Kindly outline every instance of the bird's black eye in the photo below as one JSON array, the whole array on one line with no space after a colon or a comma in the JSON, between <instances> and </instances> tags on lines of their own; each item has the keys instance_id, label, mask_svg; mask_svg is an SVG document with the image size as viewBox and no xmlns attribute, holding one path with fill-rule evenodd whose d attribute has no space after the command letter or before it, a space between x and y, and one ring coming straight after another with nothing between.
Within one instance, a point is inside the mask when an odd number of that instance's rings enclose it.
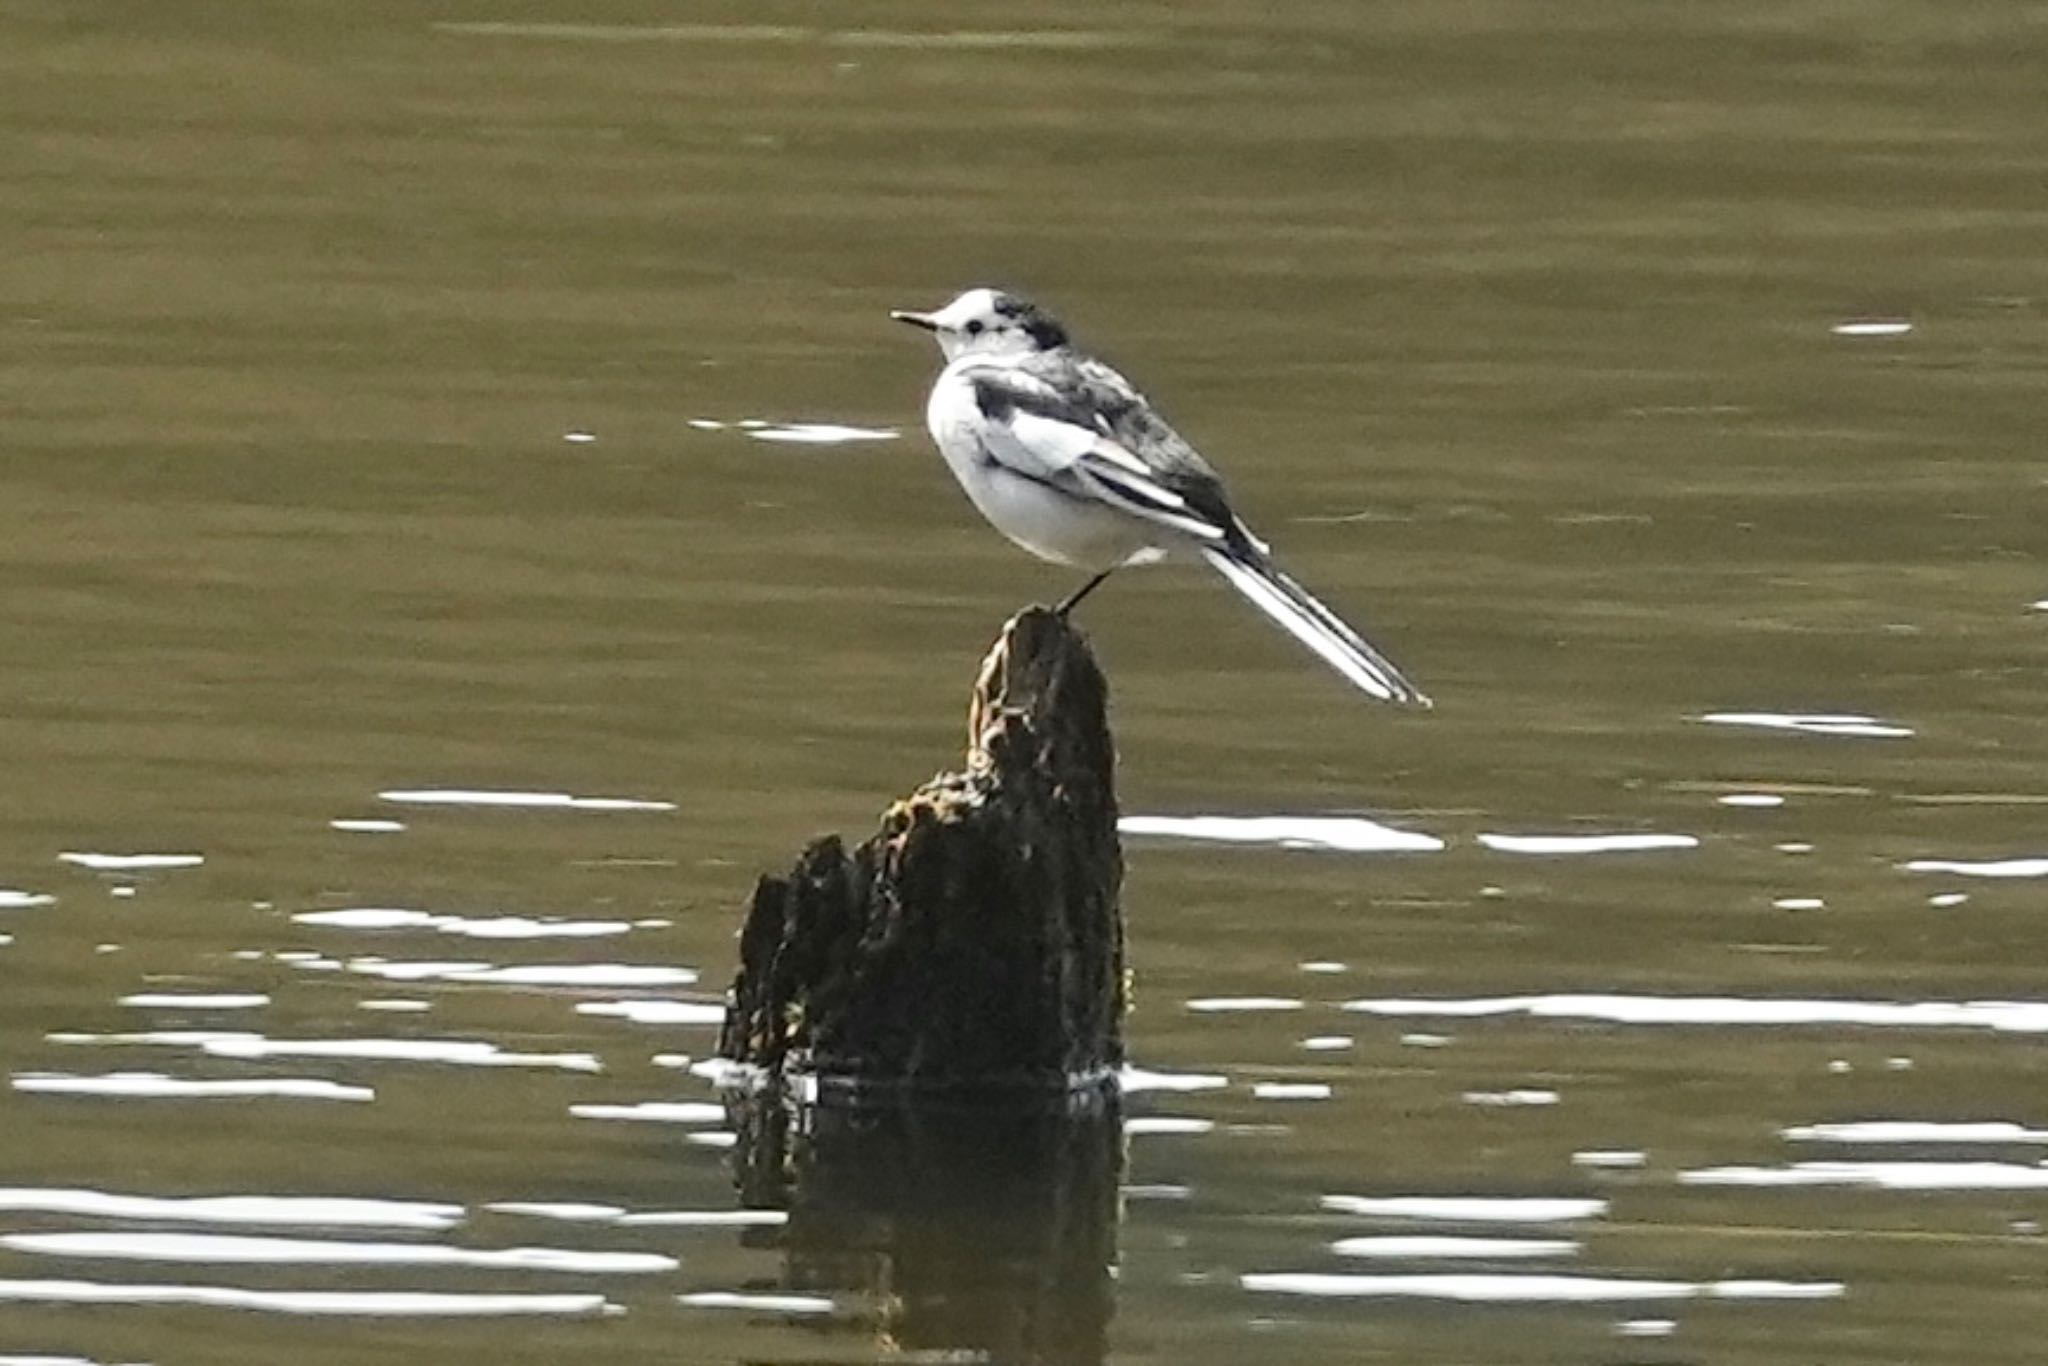
<instances>
[{"instance_id":1,"label":"bird's black eye","mask_svg":"<svg viewBox=\"0 0 2048 1366\"><path fill-rule=\"evenodd\" d=\"M980 335L984 330L985 324L981 321L977 319L968 321L965 329L969 335Z\"/></svg>"}]
</instances>

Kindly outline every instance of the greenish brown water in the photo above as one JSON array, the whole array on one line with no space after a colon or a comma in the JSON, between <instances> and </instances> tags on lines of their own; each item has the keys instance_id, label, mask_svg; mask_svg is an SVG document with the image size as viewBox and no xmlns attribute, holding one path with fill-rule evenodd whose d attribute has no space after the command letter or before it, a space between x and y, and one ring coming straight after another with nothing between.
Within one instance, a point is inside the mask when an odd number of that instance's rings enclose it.
<instances>
[{"instance_id":1,"label":"greenish brown water","mask_svg":"<svg viewBox=\"0 0 2048 1366\"><path fill-rule=\"evenodd\" d=\"M0 914L0 1353L159 1363L889 1360L929 1286L881 1255L799 1265L778 1227L631 1220L738 1204L716 1122L634 1123L571 1107L706 1102L711 1025L631 1019L632 1001L715 1002L752 878L954 760L970 670L1008 610L1072 586L979 524L919 430L934 356L885 317L984 281L1032 292L1140 382L1229 476L1240 508L1316 589L1361 619L1439 703L1419 718L1364 705L1193 567L1119 576L1085 610L1114 686L1125 810L1137 816L1363 816L1444 842L1435 852L1352 853L1134 836L1128 851L1135 1060L1221 1087L1135 1094L1112 1282L1070 1292L1076 1320L1107 1309L1107 1358L1127 1362L2034 1362L2042 1335L2044 874L2042 523L2048 35L2027 7L1991 4L914 6L48 3L0 2L0 768ZM556 1248L551 1263L303 1265L304 1243L341 1238L478 1254ZM382 1199L352 1227L277 1205L239 1226L217 1210L94 1203L115 1196ZM1542 1197L1606 1203L1534 1225L1325 1198ZM638 798L672 809L502 808L381 799L420 788ZM1572 1250L1459 1257L1339 1239L1542 1238ZM760 440L741 422L844 424L900 438L811 445ZM61 854L200 854L196 866L97 870ZM1029 1278L1040 1265L990 1216L990 1264ZM181 1083L279 1083L290 1095L149 1095ZM418 913L386 929L294 917L366 907ZM393 1305L408 1291L591 1299ZM699 1301L717 1293L822 1296L834 1309ZM161 1233L298 1239L292 1247L156 1241ZM1813 1130L1872 1120L2017 1129ZM1839 335L1854 320L1910 321L1902 336ZM1599 843L1620 834L1685 837L1631 853ZM1492 836L1591 838L1546 854Z\"/></svg>"}]
</instances>

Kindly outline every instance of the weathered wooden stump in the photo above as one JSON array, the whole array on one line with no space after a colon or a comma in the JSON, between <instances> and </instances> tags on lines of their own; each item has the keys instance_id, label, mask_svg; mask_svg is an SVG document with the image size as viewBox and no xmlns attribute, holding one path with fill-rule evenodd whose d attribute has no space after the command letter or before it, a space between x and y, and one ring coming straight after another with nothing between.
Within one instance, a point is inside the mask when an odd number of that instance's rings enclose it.
<instances>
[{"instance_id":1,"label":"weathered wooden stump","mask_svg":"<svg viewBox=\"0 0 2048 1366\"><path fill-rule=\"evenodd\" d=\"M1105 681L1083 637L1052 610L1030 607L1010 620L982 666L970 706L966 771L941 774L886 810L879 830L849 855L837 837L820 838L802 853L790 875L760 880L741 937L740 967L729 993L719 1053L778 1075L809 1074L827 1085L1062 1089L1107 1079L1122 1060L1123 942L1119 897L1122 870Z\"/></svg>"}]
</instances>

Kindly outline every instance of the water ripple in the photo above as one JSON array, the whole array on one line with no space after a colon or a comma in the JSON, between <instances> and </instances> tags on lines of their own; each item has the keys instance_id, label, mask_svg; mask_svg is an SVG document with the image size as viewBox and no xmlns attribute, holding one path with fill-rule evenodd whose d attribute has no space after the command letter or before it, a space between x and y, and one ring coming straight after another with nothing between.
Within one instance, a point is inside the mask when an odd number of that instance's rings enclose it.
<instances>
[{"instance_id":1,"label":"water ripple","mask_svg":"<svg viewBox=\"0 0 2048 1366\"><path fill-rule=\"evenodd\" d=\"M1342 1010L1385 1016L1471 1018L1519 1015L1548 1019L1586 1019L1631 1025L1854 1026L1897 1028L1983 1028L2003 1032L2048 1032L2048 1001L1964 1001L1893 1002L1880 1000L1637 996L1591 993L1446 999L1408 998L1359 999L1342 1003Z\"/></svg>"},{"instance_id":2,"label":"water ripple","mask_svg":"<svg viewBox=\"0 0 2048 1366\"><path fill-rule=\"evenodd\" d=\"M373 955L348 960L343 966L351 973L398 981L439 980L467 984L583 988L650 988L689 985L699 980L698 972L690 968L624 964L550 964L504 967L477 961L391 960ZM316 958L301 965L316 967L327 961Z\"/></svg>"},{"instance_id":3,"label":"water ripple","mask_svg":"<svg viewBox=\"0 0 2048 1366\"><path fill-rule=\"evenodd\" d=\"M1902 865L1905 870L1915 872L1946 873L1956 875L1999 879L2048 877L2048 858L2032 857L1985 861L1966 861L1933 859L1913 860Z\"/></svg>"},{"instance_id":4,"label":"water ripple","mask_svg":"<svg viewBox=\"0 0 2048 1366\"><path fill-rule=\"evenodd\" d=\"M587 1072L602 1071L598 1060L588 1053L513 1053L487 1041L462 1039L355 1038L349 1039L274 1039L250 1031L164 1030L121 1033L56 1032L45 1036L49 1042L67 1045L108 1046L153 1045L197 1048L212 1056L241 1059L284 1057L310 1057L443 1063L487 1067L538 1067Z\"/></svg>"},{"instance_id":5,"label":"water ripple","mask_svg":"<svg viewBox=\"0 0 2048 1366\"><path fill-rule=\"evenodd\" d=\"M1528 1259L1576 1256L1582 1245L1576 1241L1560 1239L1529 1239L1441 1236L1371 1236L1342 1239L1331 1244L1331 1250L1341 1256L1382 1259L1440 1260L1458 1259Z\"/></svg>"},{"instance_id":6,"label":"water ripple","mask_svg":"<svg viewBox=\"0 0 2048 1366\"><path fill-rule=\"evenodd\" d=\"M2029 1190L2048 1189L2048 1166L1989 1162L1810 1162L1781 1167L1727 1166L1684 1171L1678 1174L1679 1184L1707 1186L1769 1187L1841 1187L1907 1191Z\"/></svg>"},{"instance_id":7,"label":"water ripple","mask_svg":"<svg viewBox=\"0 0 2048 1366\"><path fill-rule=\"evenodd\" d=\"M2048 1142L2048 1130L2030 1128L2007 1122L1852 1121L1787 1127L1780 1130L1780 1137L1793 1142L1829 1142L1849 1144L2007 1144Z\"/></svg>"},{"instance_id":8,"label":"water ripple","mask_svg":"<svg viewBox=\"0 0 2048 1366\"><path fill-rule=\"evenodd\" d=\"M446 1229L460 1222L465 1210L459 1205L374 1198L254 1195L182 1197L139 1196L79 1188L37 1187L0 1187L0 1210L125 1219L276 1227Z\"/></svg>"},{"instance_id":9,"label":"water ripple","mask_svg":"<svg viewBox=\"0 0 2048 1366\"><path fill-rule=\"evenodd\" d=\"M140 993L119 998L117 1004L138 1008L201 1010L238 1010L259 1008L268 1005L271 999L268 995L255 993Z\"/></svg>"},{"instance_id":10,"label":"water ripple","mask_svg":"<svg viewBox=\"0 0 2048 1366\"><path fill-rule=\"evenodd\" d=\"M766 24L634 24L509 21L438 21L430 26L434 32L467 36L612 43L641 42L733 44L799 44L853 48L989 51L1033 50L1063 51L1158 45L1156 35L1120 31L1071 29L914 31L867 27L848 29Z\"/></svg>"},{"instance_id":11,"label":"water ripple","mask_svg":"<svg viewBox=\"0 0 2048 1366\"><path fill-rule=\"evenodd\" d=\"M1696 848L1700 842L1697 837L1679 834L1633 833L1570 835L1513 835L1482 833L1476 837L1481 845L1497 852L1537 855L1576 855L1657 851Z\"/></svg>"},{"instance_id":12,"label":"water ripple","mask_svg":"<svg viewBox=\"0 0 2048 1366\"><path fill-rule=\"evenodd\" d=\"M869 428L833 423L805 422L788 422L745 428L745 434L752 439L775 443L814 445L835 445L894 440L900 437L900 430L892 428Z\"/></svg>"},{"instance_id":13,"label":"water ripple","mask_svg":"<svg viewBox=\"0 0 2048 1366\"><path fill-rule=\"evenodd\" d=\"M1326 1297L1418 1298L1473 1303L1578 1303L1685 1299L1800 1300L1838 1298L1846 1289L1840 1282L1796 1282L1761 1280L1731 1280L1699 1282L1585 1276L1441 1274L1375 1276L1316 1273L1250 1273L1239 1278L1245 1290Z\"/></svg>"},{"instance_id":14,"label":"water ripple","mask_svg":"<svg viewBox=\"0 0 2048 1366\"><path fill-rule=\"evenodd\" d=\"M97 871L136 871L181 868L200 866L205 862L204 855L185 853L153 853L115 854L91 852L63 852L58 855L59 861Z\"/></svg>"},{"instance_id":15,"label":"water ripple","mask_svg":"<svg viewBox=\"0 0 2048 1366\"><path fill-rule=\"evenodd\" d=\"M440 1063L477 1067L541 1068L583 1072L602 1071L598 1058L588 1053L510 1053L494 1043L478 1040L446 1039L275 1039L251 1037L216 1041L204 1046L206 1053L233 1058L311 1057Z\"/></svg>"},{"instance_id":16,"label":"water ripple","mask_svg":"<svg viewBox=\"0 0 2048 1366\"><path fill-rule=\"evenodd\" d=\"M358 1102L374 1101L375 1094L372 1088L346 1085L318 1078L202 1079L175 1077L157 1072L123 1072L94 1075L41 1072L19 1073L12 1078L13 1088L24 1093L91 1096L128 1099L227 1099L272 1098Z\"/></svg>"},{"instance_id":17,"label":"water ripple","mask_svg":"<svg viewBox=\"0 0 2048 1366\"><path fill-rule=\"evenodd\" d=\"M1359 816L1192 816L1136 815L1119 819L1119 832L1128 836L1264 845L1289 849L1364 853L1441 851L1447 846L1437 837L1395 829Z\"/></svg>"},{"instance_id":18,"label":"water ripple","mask_svg":"<svg viewBox=\"0 0 2048 1366\"><path fill-rule=\"evenodd\" d=\"M718 1003L662 999L628 1000L580 1003L574 1008L578 1014L621 1018L639 1024L678 1026L715 1026L723 1023L725 1007Z\"/></svg>"},{"instance_id":19,"label":"water ripple","mask_svg":"<svg viewBox=\"0 0 2048 1366\"><path fill-rule=\"evenodd\" d=\"M1214 1121L1200 1118L1179 1116L1147 1116L1127 1119L1122 1126L1125 1134L1134 1136L1151 1135L1186 1135L1212 1132L1216 1126Z\"/></svg>"},{"instance_id":20,"label":"water ripple","mask_svg":"<svg viewBox=\"0 0 2048 1366\"><path fill-rule=\"evenodd\" d=\"M706 1102L642 1102L627 1104L576 1104L569 1107L570 1114L582 1118L692 1125L723 1123L727 1113L722 1105Z\"/></svg>"},{"instance_id":21,"label":"water ripple","mask_svg":"<svg viewBox=\"0 0 2048 1366\"><path fill-rule=\"evenodd\" d=\"M1120 1089L1127 1094L1149 1091L1188 1092L1224 1089L1228 1084L1228 1078L1219 1074L1165 1071L1148 1069L1127 1064L1118 1074Z\"/></svg>"},{"instance_id":22,"label":"water ripple","mask_svg":"<svg viewBox=\"0 0 2048 1366\"><path fill-rule=\"evenodd\" d=\"M1321 1208L1340 1213L1392 1219L1465 1223L1561 1223L1600 1218L1608 1214L1609 1202L1595 1198L1513 1197L1429 1197L1425 1196L1371 1197L1328 1195L1321 1198Z\"/></svg>"},{"instance_id":23,"label":"water ripple","mask_svg":"<svg viewBox=\"0 0 2048 1366\"><path fill-rule=\"evenodd\" d=\"M503 1249L468 1249L430 1244L362 1242L227 1235L138 1232L54 1232L0 1235L0 1246L19 1252L48 1256L211 1264L420 1266L543 1271L583 1274L646 1274L676 1270L680 1262L661 1254L530 1247Z\"/></svg>"},{"instance_id":24,"label":"water ripple","mask_svg":"<svg viewBox=\"0 0 2048 1366\"><path fill-rule=\"evenodd\" d=\"M1295 1082L1260 1082L1252 1084L1251 1093L1255 1099L1278 1101L1317 1101L1330 1099L1334 1093L1333 1086L1323 1083Z\"/></svg>"},{"instance_id":25,"label":"water ripple","mask_svg":"<svg viewBox=\"0 0 2048 1366\"><path fill-rule=\"evenodd\" d=\"M1490 1108L1546 1107L1558 1104L1561 1098L1558 1091L1546 1089L1520 1088L1497 1091L1465 1091L1460 1098L1465 1104Z\"/></svg>"},{"instance_id":26,"label":"water ripple","mask_svg":"<svg viewBox=\"0 0 2048 1366\"><path fill-rule=\"evenodd\" d=\"M679 1303L690 1307L744 1309L798 1315L818 1315L834 1313L839 1309L838 1302L826 1297L806 1295L711 1291L687 1293L677 1297Z\"/></svg>"},{"instance_id":27,"label":"water ripple","mask_svg":"<svg viewBox=\"0 0 2048 1366\"><path fill-rule=\"evenodd\" d=\"M516 916L470 917L398 908L359 907L294 914L293 922L323 927L373 931L407 929L428 929L441 933L480 939L515 940L603 937L629 933L633 927L630 922L615 920L581 920Z\"/></svg>"},{"instance_id":28,"label":"water ripple","mask_svg":"<svg viewBox=\"0 0 2048 1366\"><path fill-rule=\"evenodd\" d=\"M1792 731L1826 736L1872 738L1911 738L1914 734L1912 729L1862 714L1817 714L1762 712L1717 712L1703 715L1699 719L1706 723Z\"/></svg>"},{"instance_id":29,"label":"water ripple","mask_svg":"<svg viewBox=\"0 0 2048 1366\"><path fill-rule=\"evenodd\" d=\"M787 1224L789 1217L787 1211L764 1209L726 1209L722 1210L659 1210L624 1213L618 1221L622 1226L641 1227L770 1227Z\"/></svg>"},{"instance_id":30,"label":"water ripple","mask_svg":"<svg viewBox=\"0 0 2048 1366\"><path fill-rule=\"evenodd\" d=\"M380 800L400 804L539 809L559 809L613 812L671 812L677 809L674 802L638 798L586 797L565 793L506 790L429 788L384 790L377 794Z\"/></svg>"},{"instance_id":31,"label":"water ripple","mask_svg":"<svg viewBox=\"0 0 2048 1366\"><path fill-rule=\"evenodd\" d=\"M396 1291L360 1292L257 1290L215 1285L108 1284L88 1281L0 1279L0 1303L179 1305L264 1311L307 1316L399 1317L588 1316L622 1311L599 1294L505 1294Z\"/></svg>"}]
</instances>

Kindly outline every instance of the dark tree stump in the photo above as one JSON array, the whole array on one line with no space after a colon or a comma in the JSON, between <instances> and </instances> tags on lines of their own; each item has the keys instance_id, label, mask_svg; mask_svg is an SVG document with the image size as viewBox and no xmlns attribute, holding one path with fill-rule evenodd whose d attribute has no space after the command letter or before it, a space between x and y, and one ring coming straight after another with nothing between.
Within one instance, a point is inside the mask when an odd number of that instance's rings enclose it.
<instances>
[{"instance_id":1,"label":"dark tree stump","mask_svg":"<svg viewBox=\"0 0 2048 1366\"><path fill-rule=\"evenodd\" d=\"M1122 1060L1123 945L1119 892L1122 871L1105 682L1083 637L1055 612L1031 607L1011 619L982 666L970 708L966 770L938 776L886 810L879 831L849 855L834 835L813 842L787 877L763 877L752 900L719 1044L721 1055L780 1074L807 1073L829 1083L1060 1089L1108 1077Z\"/></svg>"}]
</instances>

